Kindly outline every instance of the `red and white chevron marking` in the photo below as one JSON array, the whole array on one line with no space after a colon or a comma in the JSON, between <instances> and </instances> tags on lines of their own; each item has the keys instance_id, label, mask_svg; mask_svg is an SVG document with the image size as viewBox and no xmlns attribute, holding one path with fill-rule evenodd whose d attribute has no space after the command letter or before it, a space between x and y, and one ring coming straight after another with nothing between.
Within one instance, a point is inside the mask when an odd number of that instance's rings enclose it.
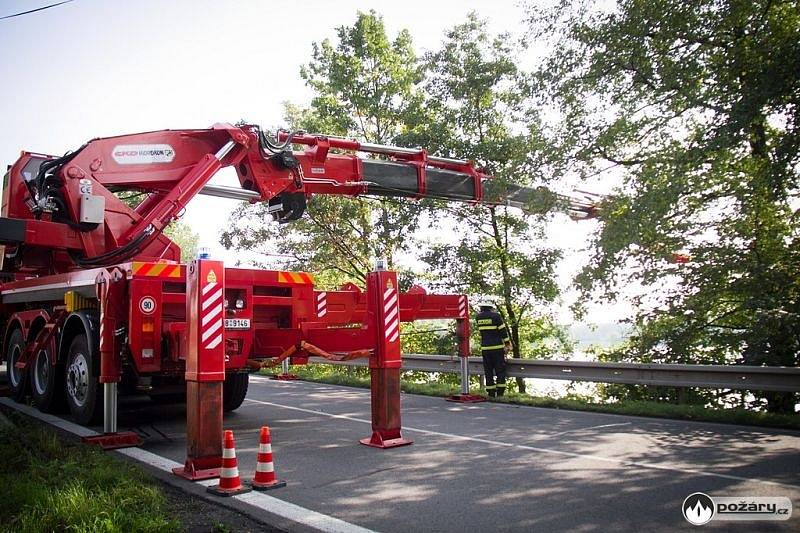
<instances>
[{"instance_id":1,"label":"red and white chevron marking","mask_svg":"<svg viewBox=\"0 0 800 533\"><path fill-rule=\"evenodd\" d=\"M222 324L223 326L223 288L215 282L209 282L201 289L201 322L200 326L201 338L201 344L204 349L213 349L222 343L223 335Z\"/></svg>"},{"instance_id":2,"label":"red and white chevron marking","mask_svg":"<svg viewBox=\"0 0 800 533\"><path fill-rule=\"evenodd\" d=\"M100 323L99 328L99 350L101 353L107 350L107 341L105 337L105 328L106 318L104 313L101 313Z\"/></svg>"},{"instance_id":3,"label":"red and white chevron marking","mask_svg":"<svg viewBox=\"0 0 800 533\"><path fill-rule=\"evenodd\" d=\"M384 315L385 337L388 342L396 342L399 337L399 307L398 294L395 288L390 287L385 290L383 297L384 309Z\"/></svg>"},{"instance_id":4,"label":"red and white chevron marking","mask_svg":"<svg viewBox=\"0 0 800 533\"><path fill-rule=\"evenodd\" d=\"M317 314L318 318L324 317L327 313L327 292L321 292L317 294Z\"/></svg>"},{"instance_id":5,"label":"red and white chevron marking","mask_svg":"<svg viewBox=\"0 0 800 533\"><path fill-rule=\"evenodd\" d=\"M467 317L467 300L466 296L461 295L459 299L459 316L465 318Z\"/></svg>"},{"instance_id":6,"label":"red and white chevron marking","mask_svg":"<svg viewBox=\"0 0 800 533\"><path fill-rule=\"evenodd\" d=\"M107 350L107 340L105 336L105 332L107 319L108 295L110 279L105 278L103 282L98 284L97 290L98 294L100 311L99 338L99 351L102 352Z\"/></svg>"}]
</instances>

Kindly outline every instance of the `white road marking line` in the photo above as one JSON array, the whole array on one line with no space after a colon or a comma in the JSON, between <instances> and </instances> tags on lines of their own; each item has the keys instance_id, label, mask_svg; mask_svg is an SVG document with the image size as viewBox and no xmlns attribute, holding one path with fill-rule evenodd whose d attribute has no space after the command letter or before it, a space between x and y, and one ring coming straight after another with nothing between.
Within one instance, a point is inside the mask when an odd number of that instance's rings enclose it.
<instances>
[{"instance_id":1,"label":"white road marking line","mask_svg":"<svg viewBox=\"0 0 800 533\"><path fill-rule=\"evenodd\" d=\"M335 518L324 514L315 512L302 507L256 491L235 496L233 497L237 499L282 517L317 529L324 532L337 533L374 533L373 531Z\"/></svg>"},{"instance_id":2,"label":"white road marking line","mask_svg":"<svg viewBox=\"0 0 800 533\"><path fill-rule=\"evenodd\" d=\"M476 437L453 434L418 428L403 426L402 430L464 441L468 441L508 448L513 448L581 459L589 459L616 465L622 466L682 473L701 476L712 477L798 489L800 486L792 484L726 474L673 466L668 466L645 462L611 458L592 454L585 454L498 441ZM245 401L318 415L368 424L372 423L371 421L350 416L333 414L320 411L247 398Z\"/></svg>"},{"instance_id":3,"label":"white road marking line","mask_svg":"<svg viewBox=\"0 0 800 533\"><path fill-rule=\"evenodd\" d=\"M183 467L185 465L140 448L124 448L115 451L121 454L154 467L160 470L171 473L173 468Z\"/></svg>"},{"instance_id":4,"label":"white road marking line","mask_svg":"<svg viewBox=\"0 0 800 533\"><path fill-rule=\"evenodd\" d=\"M578 428L574 429L551 434L543 435L542 438L546 439L567 434L575 432L597 429L612 427L621 426L626 426L632 424L629 422L624 423L620 423L608 424Z\"/></svg>"},{"instance_id":5,"label":"white road marking line","mask_svg":"<svg viewBox=\"0 0 800 533\"><path fill-rule=\"evenodd\" d=\"M256 492L238 495L231 497L261 509L267 512L302 525L314 528L325 533L375 533L374 531L291 503L271 496ZM9 398L0 398L0 403L78 436L95 436L99 433L71 422L43 413L32 407L14 402ZM116 452L171 474L173 469L184 465L140 448L126 448L117 450ZM211 479L201 481L196 483L205 486L210 486L218 484L218 480Z\"/></svg>"}]
</instances>

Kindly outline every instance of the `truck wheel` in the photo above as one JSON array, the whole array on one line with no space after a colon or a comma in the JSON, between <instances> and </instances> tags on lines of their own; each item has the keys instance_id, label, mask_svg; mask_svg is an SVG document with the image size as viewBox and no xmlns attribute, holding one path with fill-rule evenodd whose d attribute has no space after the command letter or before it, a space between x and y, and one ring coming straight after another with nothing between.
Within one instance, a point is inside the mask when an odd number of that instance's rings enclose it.
<instances>
[{"instance_id":1,"label":"truck wheel","mask_svg":"<svg viewBox=\"0 0 800 533\"><path fill-rule=\"evenodd\" d=\"M241 405L245 398L247 393L249 381L249 373L232 373L227 375L223 385L223 410L227 412L235 410Z\"/></svg>"},{"instance_id":2,"label":"truck wheel","mask_svg":"<svg viewBox=\"0 0 800 533\"><path fill-rule=\"evenodd\" d=\"M65 377L67 403L71 413L76 422L82 425L89 425L99 421L102 410L101 388L99 385L97 372L93 354L89 348L85 334L81 334L74 337L68 349Z\"/></svg>"},{"instance_id":3,"label":"truck wheel","mask_svg":"<svg viewBox=\"0 0 800 533\"><path fill-rule=\"evenodd\" d=\"M64 404L64 388L63 365L58 363L54 367L52 363L54 355L51 348L47 347L39 351L38 355L33 360L30 369L30 376L32 395L37 408L43 412L52 412L61 409Z\"/></svg>"},{"instance_id":4,"label":"truck wheel","mask_svg":"<svg viewBox=\"0 0 800 533\"><path fill-rule=\"evenodd\" d=\"M7 379L11 392L11 396L15 401L20 402L24 399L27 391L27 373L24 371L15 367L15 365L19 360L24 352L25 348L24 338L21 330L17 328L12 333L9 339L8 350L6 355Z\"/></svg>"}]
</instances>

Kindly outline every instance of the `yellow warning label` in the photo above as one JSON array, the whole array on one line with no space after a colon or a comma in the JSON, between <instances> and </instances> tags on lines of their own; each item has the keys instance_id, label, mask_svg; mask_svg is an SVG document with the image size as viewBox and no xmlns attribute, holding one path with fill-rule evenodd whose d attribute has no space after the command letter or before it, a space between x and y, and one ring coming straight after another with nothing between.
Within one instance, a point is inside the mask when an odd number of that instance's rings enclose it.
<instances>
[{"instance_id":1,"label":"yellow warning label","mask_svg":"<svg viewBox=\"0 0 800 533\"><path fill-rule=\"evenodd\" d=\"M207 276L207 283L214 283L218 280L217 279L216 275L213 270L210 270Z\"/></svg>"},{"instance_id":2,"label":"yellow warning label","mask_svg":"<svg viewBox=\"0 0 800 533\"><path fill-rule=\"evenodd\" d=\"M393 284L391 280L392 279L388 279L387 281L386 288L390 288L389 289L393 288Z\"/></svg>"}]
</instances>

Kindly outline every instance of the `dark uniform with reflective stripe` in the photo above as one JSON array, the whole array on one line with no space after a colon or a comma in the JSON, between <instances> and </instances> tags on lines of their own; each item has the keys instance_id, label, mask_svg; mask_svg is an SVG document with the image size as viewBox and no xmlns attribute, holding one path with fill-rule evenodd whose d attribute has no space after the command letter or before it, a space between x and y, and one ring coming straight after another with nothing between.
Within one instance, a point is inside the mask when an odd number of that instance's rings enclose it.
<instances>
[{"instance_id":1,"label":"dark uniform with reflective stripe","mask_svg":"<svg viewBox=\"0 0 800 533\"><path fill-rule=\"evenodd\" d=\"M509 334L500 314L489 306L482 306L476 318L478 330L481 336L481 351L484 367L487 393L491 396L502 396L506 388L506 381L505 344L510 342Z\"/></svg>"}]
</instances>

